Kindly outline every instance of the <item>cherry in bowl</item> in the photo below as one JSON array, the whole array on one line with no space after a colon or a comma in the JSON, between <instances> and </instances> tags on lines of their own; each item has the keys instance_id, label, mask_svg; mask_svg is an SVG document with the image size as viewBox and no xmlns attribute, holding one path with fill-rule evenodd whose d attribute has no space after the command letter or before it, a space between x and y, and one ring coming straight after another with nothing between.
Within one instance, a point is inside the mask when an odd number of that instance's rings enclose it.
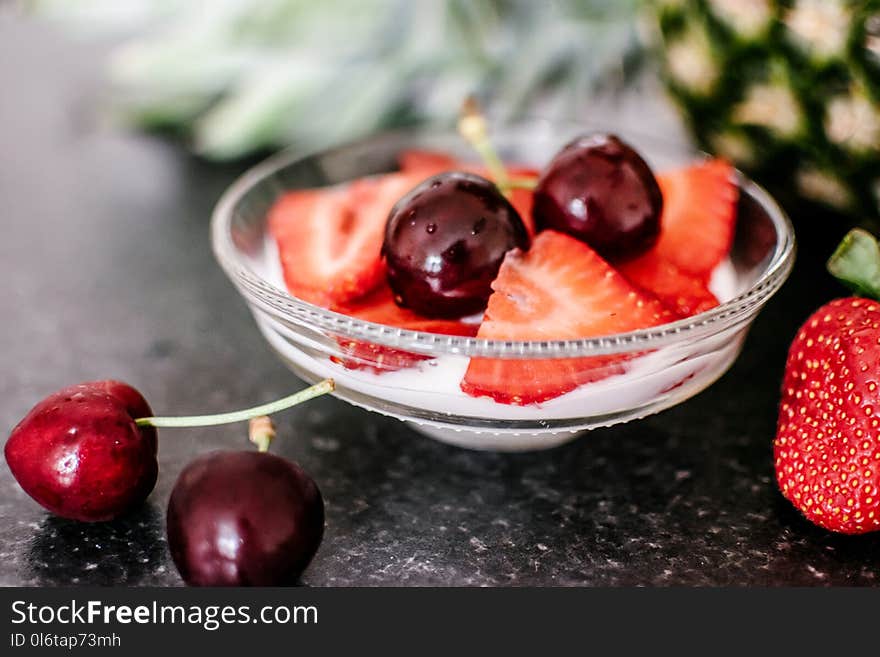
<instances>
[{"instance_id":1,"label":"cherry in bowl","mask_svg":"<svg viewBox=\"0 0 880 657\"><path fill-rule=\"evenodd\" d=\"M649 166L633 148L614 135L596 133L576 138L559 151L543 170L534 193L533 215L538 230L551 229L567 233L586 243L606 259L623 259L637 256L651 247L659 236L663 202L660 188Z\"/></svg>"},{"instance_id":2,"label":"cherry in bowl","mask_svg":"<svg viewBox=\"0 0 880 657\"><path fill-rule=\"evenodd\" d=\"M387 222L383 250L387 266L388 281L399 304L427 317L460 317L484 310L495 278L506 253L514 248L527 249L529 245L528 233L518 212L491 181L475 174L463 172L447 172L428 178L400 199L392 209Z\"/></svg>"}]
</instances>

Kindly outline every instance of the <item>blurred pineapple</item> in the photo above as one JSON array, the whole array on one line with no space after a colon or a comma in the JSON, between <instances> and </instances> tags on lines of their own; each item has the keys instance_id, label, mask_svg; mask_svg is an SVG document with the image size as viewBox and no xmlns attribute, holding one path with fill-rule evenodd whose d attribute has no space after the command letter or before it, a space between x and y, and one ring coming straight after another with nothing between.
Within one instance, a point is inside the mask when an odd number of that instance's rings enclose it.
<instances>
[{"instance_id":1,"label":"blurred pineapple","mask_svg":"<svg viewBox=\"0 0 880 657\"><path fill-rule=\"evenodd\" d=\"M775 190L799 195L849 213L876 217L880 212L880 0L653 0L662 44L662 65L667 85L701 147L727 157Z\"/></svg>"}]
</instances>

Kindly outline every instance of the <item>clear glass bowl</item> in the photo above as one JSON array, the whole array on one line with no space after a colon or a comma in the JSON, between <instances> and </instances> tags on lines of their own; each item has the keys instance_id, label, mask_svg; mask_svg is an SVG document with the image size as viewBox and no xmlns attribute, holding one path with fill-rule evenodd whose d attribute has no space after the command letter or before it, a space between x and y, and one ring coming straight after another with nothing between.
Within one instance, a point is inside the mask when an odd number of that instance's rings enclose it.
<instances>
[{"instance_id":1,"label":"clear glass bowl","mask_svg":"<svg viewBox=\"0 0 880 657\"><path fill-rule=\"evenodd\" d=\"M218 203L212 219L212 242L218 261L248 303L262 334L280 357L301 379L311 382L330 376L337 382L336 395L353 404L417 424L417 428L439 439L473 448L508 450L548 448L572 438L578 432L643 417L689 399L719 378L736 359L752 320L789 275L794 260L794 233L788 218L766 192L740 174L737 178L741 192L736 233L727 271L731 297L710 311L660 327L600 337L559 341L498 341L415 332L362 321L298 300L285 291L275 245L266 232L266 211L285 190L327 185L396 169L396 155L408 148L438 149L472 161L473 153L455 133L389 133L350 145L306 156L284 151L249 171L230 187ZM609 355L626 355L626 372L587 384L541 405L519 406L497 403L488 397L468 397L458 386L470 358L555 360L564 368L567 360ZM569 139L596 126L530 123L493 130L493 139L504 160L541 167ZM623 134L657 170L694 161L699 154L652 138ZM423 356L416 366L396 371L384 371L381 359L360 358L371 349L350 349L353 344L396 349Z\"/></svg>"}]
</instances>

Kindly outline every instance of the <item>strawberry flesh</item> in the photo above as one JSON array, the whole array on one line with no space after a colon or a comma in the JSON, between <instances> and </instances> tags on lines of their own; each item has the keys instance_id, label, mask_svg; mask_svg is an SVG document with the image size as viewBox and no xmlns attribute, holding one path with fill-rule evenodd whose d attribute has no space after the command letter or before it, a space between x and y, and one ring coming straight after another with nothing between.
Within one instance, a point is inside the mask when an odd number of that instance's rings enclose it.
<instances>
[{"instance_id":1,"label":"strawberry flesh","mask_svg":"<svg viewBox=\"0 0 880 657\"><path fill-rule=\"evenodd\" d=\"M664 199L660 236L656 244L644 254L616 264L618 270L633 284L656 297L680 317L687 317L710 309L718 305L718 300L708 288L708 281L713 271L728 254L733 236L738 192L731 167L723 160L709 160L701 164L661 174L657 177Z\"/></svg>"},{"instance_id":2,"label":"strawberry flesh","mask_svg":"<svg viewBox=\"0 0 880 657\"><path fill-rule=\"evenodd\" d=\"M708 281L715 267L722 262L730 250L734 232L738 191L733 168L725 160L715 159L681 169L665 172L657 177L664 203L660 235L652 250L658 256L670 262L685 274Z\"/></svg>"},{"instance_id":3,"label":"strawberry flesh","mask_svg":"<svg viewBox=\"0 0 880 657\"><path fill-rule=\"evenodd\" d=\"M479 327L477 323L467 323L455 320L433 319L424 318L409 310L402 308L395 303L392 293L387 284L383 282L379 287L367 296L339 310L345 314L361 320L408 330L469 337L475 336ZM394 371L416 365L422 361L430 359L429 355L418 354L373 343L340 336L337 340L343 356L335 356L331 359L349 369L369 370L378 373Z\"/></svg>"},{"instance_id":4,"label":"strawberry flesh","mask_svg":"<svg viewBox=\"0 0 880 657\"><path fill-rule=\"evenodd\" d=\"M498 340L562 340L594 337L658 325L673 320L672 313L654 298L639 291L585 244L565 234L547 230L538 235L527 254L516 250L508 254L493 285L493 292L477 337ZM562 359L508 359L472 358L461 386L462 390L471 396L488 396L500 403L522 405L544 402L566 393L581 385L626 371L624 355Z\"/></svg>"},{"instance_id":5,"label":"strawberry flesh","mask_svg":"<svg viewBox=\"0 0 880 657\"><path fill-rule=\"evenodd\" d=\"M269 230L277 242L285 283L292 294L306 301L329 308L352 301L376 288L384 278L384 267L380 256L385 224L391 208L398 199L423 178L418 172L408 174L398 173L360 179L350 183L327 188L290 191L280 198L270 210L268 218Z\"/></svg>"},{"instance_id":6,"label":"strawberry flesh","mask_svg":"<svg viewBox=\"0 0 880 657\"><path fill-rule=\"evenodd\" d=\"M675 265L652 250L641 256L617 265L617 270L634 285L653 295L679 317L684 318L710 309L718 305L718 301L705 282L699 278L687 275Z\"/></svg>"}]
</instances>

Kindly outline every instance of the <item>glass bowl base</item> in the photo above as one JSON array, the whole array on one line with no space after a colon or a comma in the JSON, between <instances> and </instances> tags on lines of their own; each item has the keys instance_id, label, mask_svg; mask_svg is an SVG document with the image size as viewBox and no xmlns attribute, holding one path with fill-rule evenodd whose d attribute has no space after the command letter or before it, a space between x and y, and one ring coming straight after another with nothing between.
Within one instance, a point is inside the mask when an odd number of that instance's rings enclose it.
<instances>
[{"instance_id":1,"label":"glass bowl base","mask_svg":"<svg viewBox=\"0 0 880 657\"><path fill-rule=\"evenodd\" d=\"M463 448L480 451L509 452L520 452L544 450L554 448L574 440L582 435L585 431L570 430L556 431L515 433L478 432L466 429L454 428L410 421L405 421L412 429L426 436L441 442Z\"/></svg>"}]
</instances>

